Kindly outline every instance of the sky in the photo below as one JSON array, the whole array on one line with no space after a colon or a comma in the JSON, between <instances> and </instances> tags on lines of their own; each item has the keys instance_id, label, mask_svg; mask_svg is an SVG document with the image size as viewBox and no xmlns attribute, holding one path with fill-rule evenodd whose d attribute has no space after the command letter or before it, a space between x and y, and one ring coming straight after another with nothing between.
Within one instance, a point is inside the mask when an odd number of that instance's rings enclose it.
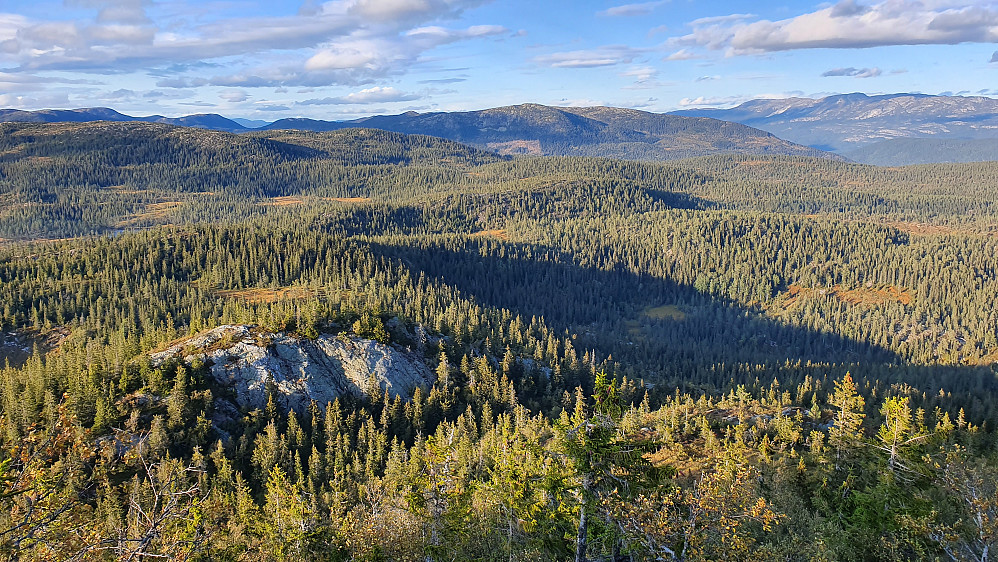
<instances>
[{"instance_id":1,"label":"sky","mask_svg":"<svg viewBox=\"0 0 998 562\"><path fill-rule=\"evenodd\" d=\"M110 107L127 114L176 116L203 113L266 121L295 116L339 120L377 114L480 109L528 102L562 106L607 105L659 112L698 107L727 107L755 98L817 97L846 92L951 94L998 96L998 0L846 0L818 3L809 1L669 0L626 2L603 0L216 0L0 0L0 108L20 109Z\"/></svg>"}]
</instances>

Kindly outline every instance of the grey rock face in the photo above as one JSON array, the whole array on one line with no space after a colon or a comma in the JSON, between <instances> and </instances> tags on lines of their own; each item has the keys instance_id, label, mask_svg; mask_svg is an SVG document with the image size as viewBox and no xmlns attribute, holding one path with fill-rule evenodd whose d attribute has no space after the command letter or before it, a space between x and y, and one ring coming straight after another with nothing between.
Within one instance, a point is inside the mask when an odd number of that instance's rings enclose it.
<instances>
[{"instance_id":1,"label":"grey rock face","mask_svg":"<svg viewBox=\"0 0 998 562\"><path fill-rule=\"evenodd\" d=\"M182 357L188 361L200 359L209 365L211 375L218 383L231 389L239 406L245 408L259 408L266 405L268 387L272 388L275 400L282 407L304 411L313 399L322 406L338 397L350 395L360 397L376 392L408 399L416 388L432 385L436 375L423 363L421 355L373 341L345 335L333 336L323 335L314 340L294 337L286 334L264 332L254 327L225 325L196 335L162 352L151 354L152 364L156 366L171 358Z\"/></svg>"}]
</instances>

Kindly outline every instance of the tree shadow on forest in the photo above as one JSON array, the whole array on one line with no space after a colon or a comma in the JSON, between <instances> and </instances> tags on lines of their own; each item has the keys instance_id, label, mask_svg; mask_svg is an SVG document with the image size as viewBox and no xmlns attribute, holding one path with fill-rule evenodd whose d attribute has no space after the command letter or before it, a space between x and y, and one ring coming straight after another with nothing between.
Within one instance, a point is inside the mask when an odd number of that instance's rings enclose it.
<instances>
[{"instance_id":1,"label":"tree shadow on forest","mask_svg":"<svg viewBox=\"0 0 998 562\"><path fill-rule=\"evenodd\" d=\"M619 359L634 359L647 366L657 361L692 361L697 363L799 361L849 363L868 361L887 364L900 363L900 358L890 351L870 343L781 323L733 300L699 292L694 287L618 268L610 271L576 265L567 254L547 247L509 244L471 239L458 249L436 244L417 246L371 244L372 253L401 260L417 276L419 272L453 286L482 305L508 309L529 321L532 316L543 317L547 325L561 332L568 330L597 345L600 350Z\"/></svg>"},{"instance_id":2,"label":"tree shadow on forest","mask_svg":"<svg viewBox=\"0 0 998 562\"><path fill-rule=\"evenodd\" d=\"M598 360L609 356L641 378L686 390L727 388L735 384L769 383L777 376L784 384L799 382L806 375L828 383L849 371L878 395L904 393L914 396L929 412L936 404L948 409L964 407L979 420L998 416L989 397L998 397L998 373L993 366L913 365L892 351L872 343L784 323L731 299L702 293L689 285L619 269L608 271L574 264L568 254L543 246L503 243L475 238L447 248L441 242L418 245L370 244L373 254L400 260L416 276L438 279L484 306L509 309L529 324L532 317L541 318L558 335L577 334L574 345L579 353L595 349ZM939 397L942 388L948 396Z\"/></svg>"}]
</instances>

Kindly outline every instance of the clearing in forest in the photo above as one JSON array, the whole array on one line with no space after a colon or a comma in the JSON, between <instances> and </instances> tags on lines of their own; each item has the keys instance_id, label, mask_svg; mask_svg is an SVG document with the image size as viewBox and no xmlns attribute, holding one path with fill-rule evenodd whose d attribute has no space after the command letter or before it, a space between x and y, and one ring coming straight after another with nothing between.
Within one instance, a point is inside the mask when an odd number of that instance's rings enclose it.
<instances>
[{"instance_id":1,"label":"clearing in forest","mask_svg":"<svg viewBox=\"0 0 998 562\"><path fill-rule=\"evenodd\" d=\"M143 211L132 215L120 221L115 225L118 227L125 227L132 226L139 223L149 221L160 221L166 219L174 211L184 204L180 201L164 201L160 202L147 204Z\"/></svg>"},{"instance_id":2,"label":"clearing in forest","mask_svg":"<svg viewBox=\"0 0 998 562\"><path fill-rule=\"evenodd\" d=\"M8 363L13 367L20 367L29 359L36 348L42 354L58 349L60 345L71 332L67 327L57 326L47 330L41 330L34 328L26 328L3 333L0 333L0 364Z\"/></svg>"},{"instance_id":3,"label":"clearing in forest","mask_svg":"<svg viewBox=\"0 0 998 562\"><path fill-rule=\"evenodd\" d=\"M316 296L322 297L321 290L317 292L311 289L302 287L279 287L277 288L255 288L224 290L214 291L219 296L229 298L240 298L250 303L273 303L282 300L289 299L294 300L307 299Z\"/></svg>"},{"instance_id":4,"label":"clearing in forest","mask_svg":"<svg viewBox=\"0 0 998 562\"><path fill-rule=\"evenodd\" d=\"M944 226L926 223L906 222L888 222L887 225L907 233L918 236L945 235L955 233L955 229Z\"/></svg>"},{"instance_id":5,"label":"clearing in forest","mask_svg":"<svg viewBox=\"0 0 998 562\"><path fill-rule=\"evenodd\" d=\"M663 320L668 319L676 321L680 321L685 320L687 314L674 305L662 305L664 306L650 307L644 310L643 314L648 317L659 320Z\"/></svg>"},{"instance_id":6,"label":"clearing in forest","mask_svg":"<svg viewBox=\"0 0 998 562\"><path fill-rule=\"evenodd\" d=\"M324 197L323 200L328 201L332 201L344 203L363 203L372 201L370 197Z\"/></svg>"},{"instance_id":7,"label":"clearing in forest","mask_svg":"<svg viewBox=\"0 0 998 562\"><path fill-rule=\"evenodd\" d=\"M493 237L505 241L509 240L506 230L502 229L496 230L484 230L475 232L470 235L473 237Z\"/></svg>"},{"instance_id":8,"label":"clearing in forest","mask_svg":"<svg viewBox=\"0 0 998 562\"><path fill-rule=\"evenodd\" d=\"M262 206L273 206L277 207L290 206L295 206L304 204L304 200L300 197L290 196L280 196L271 198L269 201L259 203Z\"/></svg>"}]
</instances>

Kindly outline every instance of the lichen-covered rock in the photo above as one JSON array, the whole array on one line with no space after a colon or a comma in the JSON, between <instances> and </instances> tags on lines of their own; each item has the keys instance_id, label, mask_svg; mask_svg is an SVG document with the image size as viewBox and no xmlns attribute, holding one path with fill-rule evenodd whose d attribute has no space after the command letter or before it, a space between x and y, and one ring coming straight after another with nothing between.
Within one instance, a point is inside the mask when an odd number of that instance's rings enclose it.
<instances>
[{"instance_id":1,"label":"lichen-covered rock","mask_svg":"<svg viewBox=\"0 0 998 562\"><path fill-rule=\"evenodd\" d=\"M313 399L322 406L338 397L349 395L360 397L376 392L408 399L416 387L431 386L435 378L433 371L423 363L421 355L377 342L356 337L323 335L313 340L280 333L264 332L255 327L225 325L193 336L163 351L151 355L152 364L156 366L171 358L182 357L189 362L201 358L209 367L211 375L217 383L232 390L239 407L252 409L265 406L269 387L279 406L304 411Z\"/></svg>"}]
</instances>

